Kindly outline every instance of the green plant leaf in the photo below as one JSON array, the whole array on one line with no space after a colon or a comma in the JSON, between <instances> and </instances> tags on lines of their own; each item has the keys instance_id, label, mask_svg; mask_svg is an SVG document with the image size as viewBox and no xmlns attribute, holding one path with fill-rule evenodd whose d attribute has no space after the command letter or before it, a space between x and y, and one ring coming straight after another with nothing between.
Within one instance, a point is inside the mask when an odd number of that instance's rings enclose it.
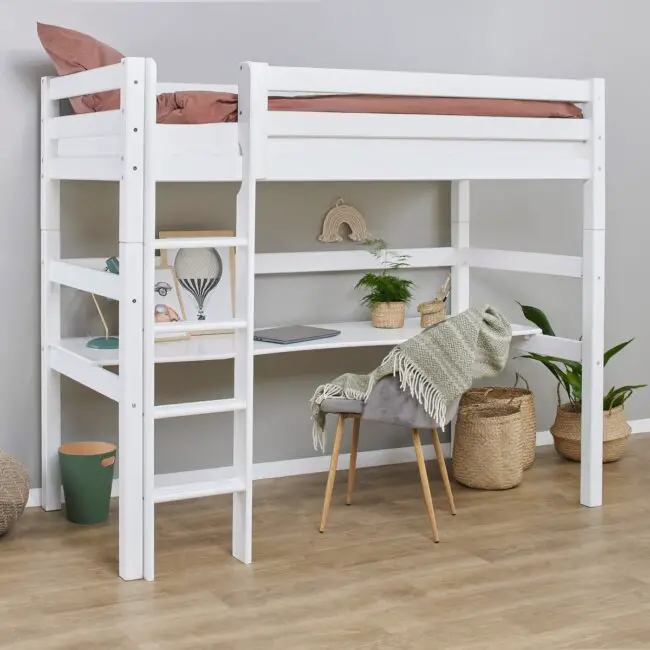
<instances>
[{"instance_id":1,"label":"green plant leaf","mask_svg":"<svg viewBox=\"0 0 650 650\"><path fill-rule=\"evenodd\" d=\"M642 385L628 385L616 388L612 387L603 399L603 410L609 410L625 403L633 393L636 390L646 387L646 383Z\"/></svg>"},{"instance_id":2,"label":"green plant leaf","mask_svg":"<svg viewBox=\"0 0 650 650\"><path fill-rule=\"evenodd\" d=\"M608 361L615 355L631 343L634 339L633 338L616 345L611 348L605 352L604 357L604 365L607 365Z\"/></svg>"},{"instance_id":3,"label":"green plant leaf","mask_svg":"<svg viewBox=\"0 0 650 650\"><path fill-rule=\"evenodd\" d=\"M361 302L368 307L384 302L400 302L409 303L412 297L412 290L415 285L413 281L387 274L366 273L356 284L354 288L366 290Z\"/></svg>"},{"instance_id":4,"label":"green plant leaf","mask_svg":"<svg viewBox=\"0 0 650 650\"><path fill-rule=\"evenodd\" d=\"M563 374L562 370L553 361L549 360L546 356L530 352L526 355L523 354L521 358L527 358L542 363L563 386L569 395L569 386L567 381Z\"/></svg>"},{"instance_id":5,"label":"green plant leaf","mask_svg":"<svg viewBox=\"0 0 650 650\"><path fill-rule=\"evenodd\" d=\"M540 309L534 306L524 305L518 302L519 305L525 318L541 329L543 334L549 336L556 336L554 331L545 313Z\"/></svg>"}]
</instances>

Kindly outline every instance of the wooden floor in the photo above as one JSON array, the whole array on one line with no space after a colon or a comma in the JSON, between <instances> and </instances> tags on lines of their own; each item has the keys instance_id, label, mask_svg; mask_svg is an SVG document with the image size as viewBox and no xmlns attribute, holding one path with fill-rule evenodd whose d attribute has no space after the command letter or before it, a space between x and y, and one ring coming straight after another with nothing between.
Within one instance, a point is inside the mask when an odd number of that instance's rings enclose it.
<instances>
[{"instance_id":1,"label":"wooden floor","mask_svg":"<svg viewBox=\"0 0 650 650\"><path fill-rule=\"evenodd\" d=\"M158 506L158 581L125 583L116 578L116 511L107 525L84 529L67 523L62 514L28 510L13 533L0 540L0 647L15 650L135 649L302 650L347 649L489 650L629 649L650 646L650 436L634 436L627 456L619 463L606 466L606 506L589 510L577 504L579 465L558 459L551 448L542 448L520 487L504 493L475 491L453 485L459 515L451 517L434 462L428 463L442 542L433 545L415 464L359 470L354 505L345 507L344 471L339 473L327 532L317 533L325 474L256 483L254 566L246 567L230 558L230 499L222 497Z\"/></svg>"}]
</instances>

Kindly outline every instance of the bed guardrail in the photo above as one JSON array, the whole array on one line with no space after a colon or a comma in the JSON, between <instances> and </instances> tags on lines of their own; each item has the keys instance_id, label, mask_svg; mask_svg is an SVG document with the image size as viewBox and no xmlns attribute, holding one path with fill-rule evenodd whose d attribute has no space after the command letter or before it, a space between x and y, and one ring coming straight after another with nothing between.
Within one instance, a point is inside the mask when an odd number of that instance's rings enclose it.
<instances>
[{"instance_id":1,"label":"bed guardrail","mask_svg":"<svg viewBox=\"0 0 650 650\"><path fill-rule=\"evenodd\" d=\"M591 86L589 80L583 80L501 77L478 75L465 75L430 73L286 67L268 66L267 85L270 93L284 91L303 92L307 93L376 94L428 96L470 98L535 100L585 103L591 101Z\"/></svg>"},{"instance_id":2,"label":"bed guardrail","mask_svg":"<svg viewBox=\"0 0 650 650\"><path fill-rule=\"evenodd\" d=\"M70 74L49 79L48 91L50 99L54 101L78 97L85 95L121 89L125 78L124 70L127 59L124 59L121 63Z\"/></svg>"}]
</instances>

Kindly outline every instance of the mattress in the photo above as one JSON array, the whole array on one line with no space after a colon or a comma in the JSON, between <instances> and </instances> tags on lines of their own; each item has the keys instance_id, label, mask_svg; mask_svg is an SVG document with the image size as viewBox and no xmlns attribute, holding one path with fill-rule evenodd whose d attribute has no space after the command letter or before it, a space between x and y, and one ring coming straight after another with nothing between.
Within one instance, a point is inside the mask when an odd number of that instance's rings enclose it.
<instances>
[{"instance_id":1,"label":"mattress","mask_svg":"<svg viewBox=\"0 0 650 650\"><path fill-rule=\"evenodd\" d=\"M350 94L289 97L269 97L268 108L273 111L322 112L345 113L476 116L541 118L582 118L582 110L570 102L524 100L373 95ZM237 122L237 94L205 91L183 91L162 94L157 97L157 122L164 124L199 124L229 122Z\"/></svg>"}]
</instances>

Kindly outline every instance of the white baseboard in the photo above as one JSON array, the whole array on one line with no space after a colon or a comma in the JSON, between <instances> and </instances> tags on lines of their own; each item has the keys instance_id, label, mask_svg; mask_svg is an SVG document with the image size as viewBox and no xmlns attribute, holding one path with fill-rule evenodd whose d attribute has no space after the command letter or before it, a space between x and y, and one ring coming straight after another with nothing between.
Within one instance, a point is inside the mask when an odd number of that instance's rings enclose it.
<instances>
[{"instance_id":1,"label":"white baseboard","mask_svg":"<svg viewBox=\"0 0 650 650\"><path fill-rule=\"evenodd\" d=\"M632 434L646 433L650 432L650 418L647 419L631 420L629 424L632 430Z\"/></svg>"},{"instance_id":2,"label":"white baseboard","mask_svg":"<svg viewBox=\"0 0 650 650\"><path fill-rule=\"evenodd\" d=\"M305 458L257 463L253 466L253 480L259 480L311 474L328 471L330 455L320 455ZM217 468L163 474L156 476L156 487L165 488L166 493L180 499L189 489L193 490L197 483L211 482L232 476L231 467ZM359 452L356 467L363 468L415 462L414 448L408 447ZM633 434L650 432L650 418L629 421ZM30 489L27 507L39 507L41 503L41 488ZM541 431L537 433L536 445L540 446L553 445L553 440L549 431ZM339 458L338 469L345 470L349 468L350 454L341 454ZM426 459L433 459L433 445L423 445L423 451ZM444 457L449 458L451 450L450 443L442 443ZM113 481L112 496L118 496L118 479Z\"/></svg>"},{"instance_id":3,"label":"white baseboard","mask_svg":"<svg viewBox=\"0 0 650 650\"><path fill-rule=\"evenodd\" d=\"M179 500L187 493L188 489L195 490L196 484L212 482L232 477L232 470L229 466L210 469L187 471L157 475L155 481L156 487L164 488L166 495ZM253 480L259 480L277 478L325 472L329 469L330 455L320 455L306 458L258 463L253 465ZM359 452L357 459L357 468L363 468L415 462L415 453L412 447L398 448ZM27 507L37 507L41 505L41 488L30 489ZM350 454L339 455L338 469L345 470L349 468ZM423 445L423 453L426 460L434 459L433 445ZM118 479L113 480L111 496L118 497ZM450 457L450 443L442 443L444 457Z\"/></svg>"}]
</instances>

